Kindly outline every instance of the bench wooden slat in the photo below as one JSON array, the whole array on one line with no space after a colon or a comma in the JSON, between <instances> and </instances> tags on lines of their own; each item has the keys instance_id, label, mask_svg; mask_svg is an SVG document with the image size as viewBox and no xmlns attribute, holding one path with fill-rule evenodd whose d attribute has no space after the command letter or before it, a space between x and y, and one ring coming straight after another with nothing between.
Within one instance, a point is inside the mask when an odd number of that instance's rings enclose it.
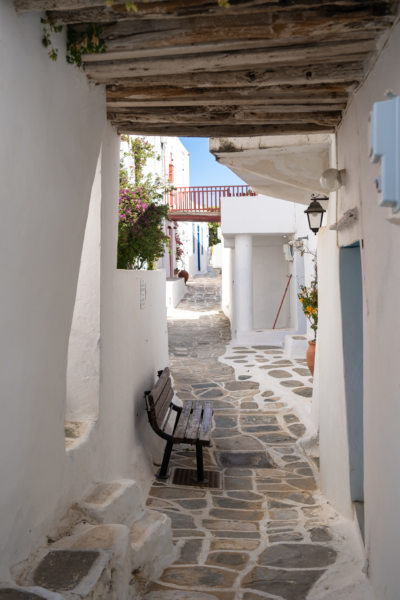
<instances>
[{"instance_id":1,"label":"bench wooden slat","mask_svg":"<svg viewBox=\"0 0 400 600\"><path fill-rule=\"evenodd\" d=\"M167 395L166 395L164 400L163 403L162 409L158 410L157 415L157 422L159 423L160 427L165 428L166 418L166 416L171 406L174 396L174 392L172 388L170 388Z\"/></svg>"},{"instance_id":2,"label":"bench wooden slat","mask_svg":"<svg viewBox=\"0 0 400 600\"><path fill-rule=\"evenodd\" d=\"M151 391L151 396L155 406L166 385L169 384L171 387L170 373L169 368L166 368L158 379Z\"/></svg>"},{"instance_id":3,"label":"bench wooden slat","mask_svg":"<svg viewBox=\"0 0 400 600\"><path fill-rule=\"evenodd\" d=\"M169 381L164 388L161 395L160 395L155 407L155 415L158 422L160 426L164 420L166 414L169 407L174 396L174 392Z\"/></svg>"},{"instance_id":4,"label":"bench wooden slat","mask_svg":"<svg viewBox=\"0 0 400 600\"><path fill-rule=\"evenodd\" d=\"M184 443L185 439L185 435L187 424L189 420L191 415L192 405L193 404L192 400L188 400L185 404L182 410L179 420L178 425L175 431L173 438L174 438L174 442L179 443Z\"/></svg>"},{"instance_id":5,"label":"bench wooden slat","mask_svg":"<svg viewBox=\"0 0 400 600\"><path fill-rule=\"evenodd\" d=\"M194 404L193 410L190 416L187 426L185 434L185 440L190 443L190 442L194 442L198 439L198 435L201 419L203 408L203 403L200 401L196 401Z\"/></svg>"},{"instance_id":6,"label":"bench wooden slat","mask_svg":"<svg viewBox=\"0 0 400 600\"><path fill-rule=\"evenodd\" d=\"M210 402L206 402L204 406L203 417L199 432L199 440L205 442L209 442L211 438L212 414L213 416L212 406Z\"/></svg>"}]
</instances>

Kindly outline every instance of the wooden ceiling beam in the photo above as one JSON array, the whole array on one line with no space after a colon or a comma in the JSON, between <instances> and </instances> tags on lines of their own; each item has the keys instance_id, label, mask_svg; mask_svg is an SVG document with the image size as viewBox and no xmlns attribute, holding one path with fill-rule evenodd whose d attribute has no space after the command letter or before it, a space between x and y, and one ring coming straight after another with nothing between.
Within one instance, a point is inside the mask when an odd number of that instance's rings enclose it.
<instances>
[{"instance_id":1,"label":"wooden ceiling beam","mask_svg":"<svg viewBox=\"0 0 400 600\"><path fill-rule=\"evenodd\" d=\"M105 7L105 0L14 0L14 4L17 10L21 12L46 11L83 11L97 8L105 11L110 22L119 18L131 19L135 15L139 17L147 14L164 15L197 14L207 12L214 14L223 12L227 9L219 7L216 0L137 0L136 5L138 9L137 14L127 10L123 1L115 0L113 7ZM384 11L386 6L390 8L391 0L375 0L371 2L356 0L299 0L295 3L297 9L301 10L313 7L335 11L346 10L363 5L369 5L375 10ZM240 14L255 10L259 7L269 7L276 12L292 10L293 4L280 0L230 0L229 12Z\"/></svg>"},{"instance_id":2,"label":"wooden ceiling beam","mask_svg":"<svg viewBox=\"0 0 400 600\"><path fill-rule=\"evenodd\" d=\"M85 70L88 76L99 82L110 83L113 79L126 77L141 76L171 75L196 72L208 72L226 70L239 70L278 65L307 64L311 62L316 64L346 62L365 60L375 49L375 40L363 40L361 41L333 42L313 44L314 43L251 51L241 51L191 56L183 56L149 59L102 62L85 63Z\"/></svg>"},{"instance_id":3,"label":"wooden ceiling beam","mask_svg":"<svg viewBox=\"0 0 400 600\"><path fill-rule=\"evenodd\" d=\"M243 110L239 107L226 106L217 111L202 107L178 110L174 108L152 109L138 109L134 111L124 108L114 109L108 112L108 118L114 122L121 121L133 123L160 125L171 125L178 124L182 126L189 125L205 125L209 124L218 125L244 125L249 124L254 125L259 124L285 124L288 120L288 113L270 112L260 107L256 110ZM302 123L310 123L325 126L334 126L339 123L341 116L341 111L334 111L294 112L290 113L290 122L295 124Z\"/></svg>"},{"instance_id":4,"label":"wooden ceiling beam","mask_svg":"<svg viewBox=\"0 0 400 600\"><path fill-rule=\"evenodd\" d=\"M133 124L128 121L110 121L116 128L118 133L122 134L143 135L157 135L191 137L238 137L247 136L297 134L320 133L333 133L336 127L318 125L307 123L294 125L290 123L286 123L277 125L261 124L253 125L219 125L209 124L204 126L175 124L176 125L153 125L137 123Z\"/></svg>"},{"instance_id":5,"label":"wooden ceiling beam","mask_svg":"<svg viewBox=\"0 0 400 600\"><path fill-rule=\"evenodd\" d=\"M306 85L328 84L342 82L346 85L358 82L362 79L365 70L363 61L353 61L346 63L330 63L328 68L323 64L308 64L296 66L283 66L234 71L224 71L176 74L171 83L171 77L166 75L135 77L126 78L107 86L107 92L113 97L119 97L120 93L125 95L125 90L134 94L136 90L145 89L152 95L160 93L175 95L192 93L198 88L203 91L226 88L239 88L239 90L253 90L255 94L263 88L281 85Z\"/></svg>"},{"instance_id":6,"label":"wooden ceiling beam","mask_svg":"<svg viewBox=\"0 0 400 600\"><path fill-rule=\"evenodd\" d=\"M229 102L234 102L237 107L247 111L258 110L262 107L272 113L275 112L290 113L298 111L303 112L312 112L319 111L330 112L341 111L346 108L347 96L342 102L328 103L324 103L324 99L316 99L306 104L299 104L298 100L294 99L290 102L277 104L261 103L252 99L238 101L229 97ZM226 100L213 101L207 99L203 100L195 100L191 102L171 100L172 101L152 101L148 100L136 101L129 100L107 101L107 109L111 111L123 108L129 108L133 113L135 109L156 108L166 108L170 107L185 108L202 106L213 107L220 107L226 105Z\"/></svg>"},{"instance_id":7,"label":"wooden ceiling beam","mask_svg":"<svg viewBox=\"0 0 400 600\"><path fill-rule=\"evenodd\" d=\"M312 102L332 103L345 101L349 92L353 90L357 84L356 82L331 82L326 84L294 85L278 85L256 88L250 86L240 88L236 87L230 88L182 88L162 86L155 87L107 86L107 97L109 101L115 100L132 101L137 101L186 102L190 104L199 100L205 102L212 101L226 103L227 99L231 102L242 101L246 102L275 104L279 103L286 104Z\"/></svg>"}]
</instances>

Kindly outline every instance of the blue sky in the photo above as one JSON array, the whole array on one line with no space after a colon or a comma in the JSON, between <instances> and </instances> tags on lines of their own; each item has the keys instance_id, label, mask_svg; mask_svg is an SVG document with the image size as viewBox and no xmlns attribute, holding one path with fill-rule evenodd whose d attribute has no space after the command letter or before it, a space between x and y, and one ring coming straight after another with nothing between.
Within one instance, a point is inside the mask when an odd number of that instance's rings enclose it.
<instances>
[{"instance_id":1,"label":"blue sky","mask_svg":"<svg viewBox=\"0 0 400 600\"><path fill-rule=\"evenodd\" d=\"M240 185L245 183L234 174L231 170L217 162L212 154L208 151L208 138L181 137L179 138L190 154L190 186L219 185Z\"/></svg>"}]
</instances>

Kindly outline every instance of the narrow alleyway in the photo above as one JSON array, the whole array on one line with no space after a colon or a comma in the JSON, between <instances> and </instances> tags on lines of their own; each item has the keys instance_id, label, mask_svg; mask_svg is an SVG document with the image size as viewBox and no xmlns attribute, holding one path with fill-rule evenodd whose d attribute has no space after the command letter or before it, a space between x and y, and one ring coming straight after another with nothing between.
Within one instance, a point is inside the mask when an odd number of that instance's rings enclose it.
<instances>
[{"instance_id":1,"label":"narrow alleyway","mask_svg":"<svg viewBox=\"0 0 400 600\"><path fill-rule=\"evenodd\" d=\"M166 483L156 481L150 490L148 506L168 514L172 520L175 541L181 549L180 556L147 591L146 600L258 600L264 598L279 600L300 600L330 597L332 574L352 561L351 549L346 551L336 514L319 493L316 484L316 463L307 457L296 441L306 430L288 397L299 402L309 402L312 380L303 360L288 360L279 348L269 346L233 347L230 343L229 322L220 310L220 279L217 273L210 271L209 276L196 278L188 283L188 292L169 322L170 364L176 393L183 401L196 398L212 400L214 407L213 447L205 450L205 469L221 473L221 488L213 488L173 485L171 477ZM195 452L189 446L173 452L171 467L195 468Z\"/></svg>"}]
</instances>

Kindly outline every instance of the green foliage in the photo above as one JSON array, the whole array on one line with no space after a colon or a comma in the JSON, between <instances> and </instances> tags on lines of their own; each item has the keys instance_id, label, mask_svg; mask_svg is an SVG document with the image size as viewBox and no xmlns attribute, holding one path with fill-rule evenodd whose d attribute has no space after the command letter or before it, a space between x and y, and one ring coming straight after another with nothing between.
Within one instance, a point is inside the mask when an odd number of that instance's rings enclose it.
<instances>
[{"instance_id":1,"label":"green foliage","mask_svg":"<svg viewBox=\"0 0 400 600\"><path fill-rule=\"evenodd\" d=\"M117 268L122 269L154 269L156 261L165 254L165 246L169 241L169 237L164 234L163 227L164 220L168 213L168 206L163 203L164 193L170 189L163 184L160 178L151 174L145 177L143 172L147 160L156 156L153 146L143 138L131 138L123 136L123 140L129 143L128 151L124 153L123 158L130 158L133 163L133 174L128 174L129 168L125 168L123 162L120 166L119 224Z\"/></svg>"},{"instance_id":2,"label":"green foliage","mask_svg":"<svg viewBox=\"0 0 400 600\"><path fill-rule=\"evenodd\" d=\"M318 325L318 289L317 272L317 268L315 265L315 275L314 280L311 281L311 285L309 287L302 285L300 287L301 291L298 295L299 300L302 305L303 311L310 323L311 328L314 332L315 338L317 333Z\"/></svg>"},{"instance_id":3,"label":"green foliage","mask_svg":"<svg viewBox=\"0 0 400 600\"><path fill-rule=\"evenodd\" d=\"M106 50L106 45L104 40L101 36L102 32L102 27L93 24L90 24L85 31L79 33L69 28L67 35L67 52L66 59L68 63L80 66L82 65L82 56L85 54L93 54L104 53Z\"/></svg>"},{"instance_id":4,"label":"green foliage","mask_svg":"<svg viewBox=\"0 0 400 600\"><path fill-rule=\"evenodd\" d=\"M217 244L221 242L221 241L218 237L218 228L219 224L215 222L209 222L208 225L209 241L209 245L210 247Z\"/></svg>"},{"instance_id":5,"label":"green foliage","mask_svg":"<svg viewBox=\"0 0 400 600\"><path fill-rule=\"evenodd\" d=\"M53 46L52 35L54 33L59 33L62 31L63 27L52 22L45 18L41 18L41 22L43 26L42 31L42 45L48 49L48 55L51 60L56 61L58 57L58 49Z\"/></svg>"}]
</instances>

